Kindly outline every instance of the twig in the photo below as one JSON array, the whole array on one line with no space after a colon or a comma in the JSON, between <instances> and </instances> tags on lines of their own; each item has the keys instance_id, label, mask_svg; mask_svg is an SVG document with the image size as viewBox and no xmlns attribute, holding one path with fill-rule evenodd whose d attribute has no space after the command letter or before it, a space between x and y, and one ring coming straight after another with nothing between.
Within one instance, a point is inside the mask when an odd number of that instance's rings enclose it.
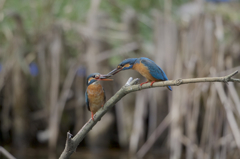
<instances>
[{"instance_id":1,"label":"twig","mask_svg":"<svg viewBox=\"0 0 240 159\"><path fill-rule=\"evenodd\" d=\"M218 72L215 73L219 76L222 76L226 74L230 74L229 73L234 71L235 70L239 70L240 68L240 66L236 66L238 67L231 68L227 70L220 72L216 73Z\"/></svg>"},{"instance_id":2,"label":"twig","mask_svg":"<svg viewBox=\"0 0 240 159\"><path fill-rule=\"evenodd\" d=\"M8 151L1 146L0 147L0 155L2 152L3 156L4 154L6 158L7 157L9 159L17 159L15 157L11 155Z\"/></svg>"},{"instance_id":3,"label":"twig","mask_svg":"<svg viewBox=\"0 0 240 159\"><path fill-rule=\"evenodd\" d=\"M207 82L238 82L238 79L233 81L231 77L235 75L238 71L235 71L235 72L229 75L221 77L212 77L200 78L184 79L172 80L161 82L157 82L152 85L154 86L150 86L150 83L142 85L142 86L138 85L134 85L138 79L135 79L131 81L129 86L124 86L112 97L105 103L104 107L97 112L94 116L94 121L90 119L76 135L72 138L68 135L66 146L60 157L60 159L68 159L71 155L76 149L78 145L92 128L96 125L97 122L101 120L102 116L109 110L121 99L126 95L132 92L134 92L139 91L143 89L159 87L174 86L178 86L184 84L192 83Z\"/></svg>"}]
</instances>

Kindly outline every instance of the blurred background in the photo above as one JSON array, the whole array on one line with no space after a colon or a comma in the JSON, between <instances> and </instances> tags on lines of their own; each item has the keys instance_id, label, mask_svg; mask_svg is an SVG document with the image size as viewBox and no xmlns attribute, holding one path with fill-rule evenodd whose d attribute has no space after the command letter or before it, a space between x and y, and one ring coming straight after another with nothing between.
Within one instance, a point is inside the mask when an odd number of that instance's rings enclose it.
<instances>
[{"instance_id":1,"label":"blurred background","mask_svg":"<svg viewBox=\"0 0 240 159\"><path fill-rule=\"evenodd\" d=\"M85 105L86 77L91 73L97 72L106 74L118 65L122 60L132 57L148 57L157 63L165 72L169 79L189 78L213 76L224 76L240 69L240 3L236 0L113 0L34 0L0 0L0 150L4 149L10 152L14 157L27 159L58 158L65 146L66 135L69 130L74 136L90 118L90 113ZM96 159L111 159L140 158L152 159L159 158L165 159L169 158L174 159L184 158L189 159L238 159L240 154L240 85L231 83L227 84L217 83L200 83L173 87L172 93L165 88L155 88L129 94L119 101L113 109L107 113L80 144L71 158ZM129 77L140 78L140 82L146 81L136 71L121 71L114 78L114 82L102 82L108 99L126 83ZM7 158L0 152L0 158Z\"/></svg>"}]
</instances>

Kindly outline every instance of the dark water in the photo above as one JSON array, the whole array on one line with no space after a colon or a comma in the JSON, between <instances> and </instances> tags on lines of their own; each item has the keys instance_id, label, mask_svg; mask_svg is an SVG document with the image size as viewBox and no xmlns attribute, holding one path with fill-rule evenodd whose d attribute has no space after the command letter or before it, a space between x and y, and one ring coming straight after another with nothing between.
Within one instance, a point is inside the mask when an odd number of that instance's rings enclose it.
<instances>
[{"instance_id":1,"label":"dark water","mask_svg":"<svg viewBox=\"0 0 240 159\"><path fill-rule=\"evenodd\" d=\"M119 149L115 149L99 150L90 150L83 148L78 148L76 152L71 155L70 159L138 159L134 156L129 155L128 151L123 151ZM48 153L47 149L30 149L28 152L28 156L27 154L26 159L47 159L48 157ZM166 152L162 150L154 150L156 151L152 151L145 156L144 159L167 159L168 157ZM58 158L60 154L58 154L57 157Z\"/></svg>"}]
</instances>

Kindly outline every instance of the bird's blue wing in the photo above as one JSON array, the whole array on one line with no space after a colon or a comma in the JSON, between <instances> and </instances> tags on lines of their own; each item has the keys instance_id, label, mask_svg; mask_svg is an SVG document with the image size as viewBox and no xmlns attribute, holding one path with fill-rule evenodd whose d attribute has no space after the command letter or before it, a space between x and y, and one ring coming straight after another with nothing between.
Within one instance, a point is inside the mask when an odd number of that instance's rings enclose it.
<instances>
[{"instance_id":1,"label":"bird's blue wing","mask_svg":"<svg viewBox=\"0 0 240 159\"><path fill-rule=\"evenodd\" d=\"M85 96L85 101L88 109L90 112L89 102L87 90L86 89Z\"/></svg>"},{"instance_id":2,"label":"bird's blue wing","mask_svg":"<svg viewBox=\"0 0 240 159\"><path fill-rule=\"evenodd\" d=\"M148 69L150 74L155 78L159 80L165 81L168 80L168 79L164 71L153 61L147 58L143 57L142 59L141 57L141 63L145 65ZM172 90L171 86L167 86L167 87L171 92Z\"/></svg>"},{"instance_id":3,"label":"bird's blue wing","mask_svg":"<svg viewBox=\"0 0 240 159\"><path fill-rule=\"evenodd\" d=\"M141 63L145 65L148 69L150 74L155 78L159 80L166 81L164 80L168 80L168 79L165 73L164 72L156 63L151 60L147 58L143 58L141 61Z\"/></svg>"}]
</instances>

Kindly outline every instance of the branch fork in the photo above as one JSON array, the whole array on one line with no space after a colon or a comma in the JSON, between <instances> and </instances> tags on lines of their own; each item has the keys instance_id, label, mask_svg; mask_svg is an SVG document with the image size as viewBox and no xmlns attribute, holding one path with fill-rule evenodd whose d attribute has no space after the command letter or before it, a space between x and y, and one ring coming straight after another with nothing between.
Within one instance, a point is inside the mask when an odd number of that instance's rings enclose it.
<instances>
[{"instance_id":1,"label":"branch fork","mask_svg":"<svg viewBox=\"0 0 240 159\"><path fill-rule=\"evenodd\" d=\"M134 79L130 77L124 86L113 96L105 103L104 107L97 112L94 117L95 120L93 121L90 119L74 137L72 139L72 135L68 132L67 135L67 139L66 143L65 148L60 157L60 159L68 159L71 155L76 149L79 144L84 138L87 134L98 121L100 121L102 116L110 109L120 100L126 95L132 92L141 91L139 90L157 87L174 86L178 86L184 84L194 83L211 82L225 82L223 83L229 82L233 82L240 83L240 79L233 78L231 78L239 72L237 71L234 72L226 76L220 77L208 77L202 78L182 79L172 80L160 82L155 82L151 87L150 83L142 85L143 86L137 85L136 84L138 83L139 79Z\"/></svg>"}]
</instances>

